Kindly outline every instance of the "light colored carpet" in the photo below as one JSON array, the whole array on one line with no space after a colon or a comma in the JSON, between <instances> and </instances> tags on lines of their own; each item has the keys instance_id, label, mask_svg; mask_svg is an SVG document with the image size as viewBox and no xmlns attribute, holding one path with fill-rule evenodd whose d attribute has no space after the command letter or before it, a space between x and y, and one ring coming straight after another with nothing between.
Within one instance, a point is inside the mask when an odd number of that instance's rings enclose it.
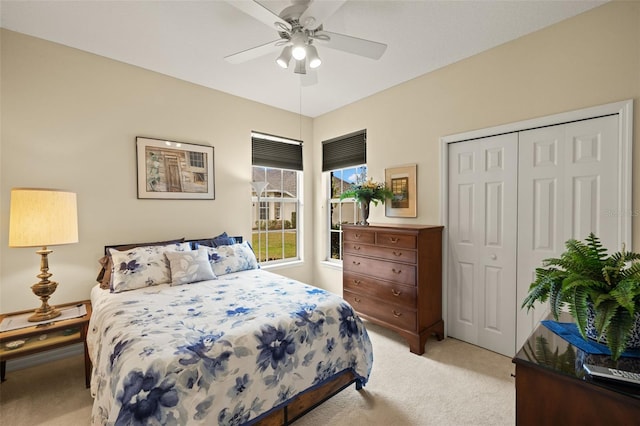
<instances>
[{"instance_id":1,"label":"light colored carpet","mask_svg":"<svg viewBox=\"0 0 640 426\"><path fill-rule=\"evenodd\" d=\"M366 325L374 347L374 366L368 383L360 393L351 386L296 422L296 426L336 425L341 426L376 425L413 426L436 425L474 426L487 425L495 426L515 424L515 388L513 376L514 367L509 358L451 338L439 342L433 338L428 339L425 355L419 356L410 353L404 340L396 334L367 321ZM52 426L88 425L92 401L89 391L84 387L83 356L74 356L58 361L7 373L8 380L0 385L0 425L25 426L43 425Z\"/></svg>"}]
</instances>

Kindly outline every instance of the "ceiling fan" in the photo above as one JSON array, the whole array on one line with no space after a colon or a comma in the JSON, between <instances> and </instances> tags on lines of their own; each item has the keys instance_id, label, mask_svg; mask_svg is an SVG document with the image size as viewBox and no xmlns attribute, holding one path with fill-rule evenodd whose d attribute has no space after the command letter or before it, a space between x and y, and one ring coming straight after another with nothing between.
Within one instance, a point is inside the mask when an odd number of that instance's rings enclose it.
<instances>
[{"instance_id":1,"label":"ceiling fan","mask_svg":"<svg viewBox=\"0 0 640 426\"><path fill-rule=\"evenodd\" d=\"M295 62L294 73L305 74L307 65L312 69L317 68L322 62L314 43L318 42L330 48L378 60L386 50L386 44L323 30L323 21L335 13L347 0L292 0L292 5L285 8L278 14L273 12L256 0L226 0L228 3L272 28L278 32L279 38L264 44L226 56L225 60L234 64L248 61L265 55L275 51L284 46L280 54L276 59L276 63L283 68L288 68L293 58Z\"/></svg>"}]
</instances>

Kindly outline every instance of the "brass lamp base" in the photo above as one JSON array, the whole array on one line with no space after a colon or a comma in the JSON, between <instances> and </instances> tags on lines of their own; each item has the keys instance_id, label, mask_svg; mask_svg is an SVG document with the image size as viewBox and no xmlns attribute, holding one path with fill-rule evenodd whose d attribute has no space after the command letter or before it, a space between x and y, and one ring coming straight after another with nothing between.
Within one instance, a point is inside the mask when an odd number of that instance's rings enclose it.
<instances>
[{"instance_id":1,"label":"brass lamp base","mask_svg":"<svg viewBox=\"0 0 640 426\"><path fill-rule=\"evenodd\" d=\"M41 255L41 273L36 276L41 280L32 286L31 288L34 294L40 298L42 302L41 306L35 310L34 314L28 318L28 321L33 322L45 321L55 318L61 314L59 310L49 305L48 301L50 297L56 290L58 283L48 280L53 275L48 272L48 255L53 251L48 249L44 246L42 249L37 251L36 253Z\"/></svg>"}]
</instances>

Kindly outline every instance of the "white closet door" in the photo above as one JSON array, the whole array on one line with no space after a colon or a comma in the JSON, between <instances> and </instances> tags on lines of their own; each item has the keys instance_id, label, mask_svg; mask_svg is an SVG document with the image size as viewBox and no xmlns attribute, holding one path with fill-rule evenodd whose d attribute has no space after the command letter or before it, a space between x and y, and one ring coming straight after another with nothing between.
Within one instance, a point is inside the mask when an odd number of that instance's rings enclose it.
<instances>
[{"instance_id":1,"label":"white closet door","mask_svg":"<svg viewBox=\"0 0 640 426\"><path fill-rule=\"evenodd\" d=\"M516 299L517 165L518 161L517 134L513 133L449 145L449 238L448 335L509 356L514 354L515 334Z\"/></svg>"},{"instance_id":2,"label":"white closet door","mask_svg":"<svg viewBox=\"0 0 640 426\"><path fill-rule=\"evenodd\" d=\"M617 169L618 149L618 116L608 116L599 118L520 132L519 136L518 199L518 279L517 300L521 303L527 294L530 283L535 279L535 268L541 266L544 259L559 256L565 249L564 242L571 238L584 240L592 230L601 240L606 247L620 247L618 227L620 217L612 213L618 204L620 194ZM548 303L528 312L518 307L516 348L520 348L538 322L548 314Z\"/></svg>"}]
</instances>

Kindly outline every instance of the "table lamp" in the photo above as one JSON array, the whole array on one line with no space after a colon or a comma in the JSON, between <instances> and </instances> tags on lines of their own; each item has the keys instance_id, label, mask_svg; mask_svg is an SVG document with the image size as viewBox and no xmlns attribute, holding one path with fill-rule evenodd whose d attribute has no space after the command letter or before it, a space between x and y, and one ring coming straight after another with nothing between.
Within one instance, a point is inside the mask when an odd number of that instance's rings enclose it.
<instances>
[{"instance_id":1,"label":"table lamp","mask_svg":"<svg viewBox=\"0 0 640 426\"><path fill-rule=\"evenodd\" d=\"M40 272L37 276L41 280L31 287L33 293L41 299L42 304L28 320L33 322L50 320L60 315L60 311L49 305L48 300L55 291L59 283L48 280L53 275L48 272L48 255L53 252L47 246L67 244L78 242L77 208L76 193L50 189L20 188L14 188L11 192L9 242L9 247L43 247L35 253L41 255Z\"/></svg>"}]
</instances>

